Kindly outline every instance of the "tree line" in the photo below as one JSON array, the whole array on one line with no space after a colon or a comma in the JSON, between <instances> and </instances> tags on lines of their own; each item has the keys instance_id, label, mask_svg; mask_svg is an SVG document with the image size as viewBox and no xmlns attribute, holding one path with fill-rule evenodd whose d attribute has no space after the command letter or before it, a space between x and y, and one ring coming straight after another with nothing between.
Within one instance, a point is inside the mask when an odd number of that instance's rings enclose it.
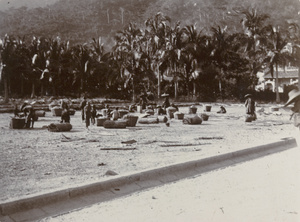
<instances>
[{"instance_id":1,"label":"tree line","mask_svg":"<svg viewBox=\"0 0 300 222\"><path fill-rule=\"evenodd\" d=\"M278 74L278 66L283 66L290 62L299 67L299 26L293 23L287 24L284 28L267 23L271 16L259 12L254 9L241 11L241 26L243 31L227 32L227 27L216 26L211 28L209 34L205 34L194 25L187 25L181 28L180 21L173 25L169 17L160 13L146 20L142 28L132 22L122 30L117 32L114 38L115 44L110 50L106 51L101 37L90 42L82 44L71 45L69 41L61 40L59 36L55 38L43 37L35 37L29 38L6 35L0 40L1 86L6 102L10 96L28 96L32 97L48 95L59 96L80 96L84 94L95 96L124 99L136 101L138 95L148 91L158 99L162 93L168 93L176 99L180 97L194 98L203 101L212 101L218 99L241 99L244 94L253 91L258 82L257 72L268 69L275 78ZM278 90L278 78L276 78L276 101L280 102Z\"/></svg>"}]
</instances>

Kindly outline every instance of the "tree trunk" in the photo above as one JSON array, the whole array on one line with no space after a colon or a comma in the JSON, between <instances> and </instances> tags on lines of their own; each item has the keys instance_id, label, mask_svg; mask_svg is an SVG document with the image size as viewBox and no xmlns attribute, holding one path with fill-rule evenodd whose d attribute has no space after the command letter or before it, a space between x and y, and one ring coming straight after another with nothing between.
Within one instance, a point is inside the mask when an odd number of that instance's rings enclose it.
<instances>
[{"instance_id":1,"label":"tree trunk","mask_svg":"<svg viewBox=\"0 0 300 222\"><path fill-rule=\"evenodd\" d=\"M4 102L7 103L8 103L9 99L8 86L7 78L2 79L4 80Z\"/></svg>"},{"instance_id":2,"label":"tree trunk","mask_svg":"<svg viewBox=\"0 0 300 222\"><path fill-rule=\"evenodd\" d=\"M178 82L177 79L174 83L175 95L175 100L177 100L178 94Z\"/></svg>"},{"instance_id":3,"label":"tree trunk","mask_svg":"<svg viewBox=\"0 0 300 222\"><path fill-rule=\"evenodd\" d=\"M133 101L131 102L135 103L136 99L135 90L134 78L132 78L132 93L133 91L132 99Z\"/></svg>"},{"instance_id":4,"label":"tree trunk","mask_svg":"<svg viewBox=\"0 0 300 222\"><path fill-rule=\"evenodd\" d=\"M300 91L300 64L298 67L298 88Z\"/></svg>"},{"instance_id":5,"label":"tree trunk","mask_svg":"<svg viewBox=\"0 0 300 222\"><path fill-rule=\"evenodd\" d=\"M157 85L158 89L158 98L160 98L161 94L161 89L160 91L161 86L160 88L161 77L159 69L159 65L157 68L158 76L158 87Z\"/></svg>"},{"instance_id":6,"label":"tree trunk","mask_svg":"<svg viewBox=\"0 0 300 222\"><path fill-rule=\"evenodd\" d=\"M220 79L219 81L219 89L222 101L223 102L224 101L222 89L222 83Z\"/></svg>"},{"instance_id":7,"label":"tree trunk","mask_svg":"<svg viewBox=\"0 0 300 222\"><path fill-rule=\"evenodd\" d=\"M32 83L32 87L31 98L34 98L35 96L35 84L33 80Z\"/></svg>"},{"instance_id":8,"label":"tree trunk","mask_svg":"<svg viewBox=\"0 0 300 222\"><path fill-rule=\"evenodd\" d=\"M278 65L276 62L276 72L275 85L276 99L276 103L280 103L279 87L278 70Z\"/></svg>"},{"instance_id":9,"label":"tree trunk","mask_svg":"<svg viewBox=\"0 0 300 222\"><path fill-rule=\"evenodd\" d=\"M194 79L193 84L193 97L196 97L196 83Z\"/></svg>"}]
</instances>

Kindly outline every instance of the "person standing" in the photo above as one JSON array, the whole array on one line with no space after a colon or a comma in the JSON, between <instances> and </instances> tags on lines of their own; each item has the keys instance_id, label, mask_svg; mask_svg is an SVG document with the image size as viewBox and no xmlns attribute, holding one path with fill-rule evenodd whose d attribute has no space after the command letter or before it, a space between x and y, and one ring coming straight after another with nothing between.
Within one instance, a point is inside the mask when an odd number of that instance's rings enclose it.
<instances>
[{"instance_id":1,"label":"person standing","mask_svg":"<svg viewBox=\"0 0 300 222\"><path fill-rule=\"evenodd\" d=\"M112 112L112 120L114 120L115 121L116 119L117 121L120 116L118 109L118 107L115 107L117 108L113 111Z\"/></svg>"},{"instance_id":2,"label":"person standing","mask_svg":"<svg viewBox=\"0 0 300 222\"><path fill-rule=\"evenodd\" d=\"M81 113L82 117L82 121L86 120L85 119L85 114L84 110L87 103L86 98L84 95L83 99L80 104Z\"/></svg>"},{"instance_id":3,"label":"person standing","mask_svg":"<svg viewBox=\"0 0 300 222\"><path fill-rule=\"evenodd\" d=\"M96 106L94 105L90 106L92 107L91 110L91 122L93 126L95 123L95 121L97 117L97 113Z\"/></svg>"},{"instance_id":4,"label":"person standing","mask_svg":"<svg viewBox=\"0 0 300 222\"><path fill-rule=\"evenodd\" d=\"M245 96L246 102L245 100L246 113L247 115L251 115L252 116L252 120L256 120L255 107L255 100L254 100L252 95L250 94L246 94Z\"/></svg>"},{"instance_id":5,"label":"person standing","mask_svg":"<svg viewBox=\"0 0 300 222\"><path fill-rule=\"evenodd\" d=\"M91 114L92 112L90 111L92 111L90 102L87 102L85 108L84 106L85 121L87 130L90 125Z\"/></svg>"}]
</instances>

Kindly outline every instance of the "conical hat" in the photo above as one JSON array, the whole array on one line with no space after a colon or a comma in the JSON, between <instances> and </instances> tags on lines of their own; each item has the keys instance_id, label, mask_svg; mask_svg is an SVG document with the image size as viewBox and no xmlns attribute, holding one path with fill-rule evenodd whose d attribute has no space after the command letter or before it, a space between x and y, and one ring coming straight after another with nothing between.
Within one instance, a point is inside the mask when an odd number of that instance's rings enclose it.
<instances>
[{"instance_id":1,"label":"conical hat","mask_svg":"<svg viewBox=\"0 0 300 222\"><path fill-rule=\"evenodd\" d=\"M287 106L292 103L297 99L295 98L300 98L299 95L300 97L300 91L296 89L291 90L288 94L289 98L285 105L283 106Z\"/></svg>"},{"instance_id":2,"label":"conical hat","mask_svg":"<svg viewBox=\"0 0 300 222\"><path fill-rule=\"evenodd\" d=\"M252 97L252 94L247 94L243 97L245 98Z\"/></svg>"}]
</instances>

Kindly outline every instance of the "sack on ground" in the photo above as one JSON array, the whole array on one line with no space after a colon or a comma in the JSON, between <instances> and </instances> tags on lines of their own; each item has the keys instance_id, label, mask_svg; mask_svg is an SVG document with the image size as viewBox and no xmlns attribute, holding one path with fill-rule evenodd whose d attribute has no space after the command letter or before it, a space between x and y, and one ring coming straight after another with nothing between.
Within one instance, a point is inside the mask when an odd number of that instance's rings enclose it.
<instances>
[{"instance_id":1,"label":"sack on ground","mask_svg":"<svg viewBox=\"0 0 300 222\"><path fill-rule=\"evenodd\" d=\"M185 116L183 120L183 123L186 124L193 124L191 125L196 124L200 124L202 123L202 119L201 117L197 115L192 115L194 116Z\"/></svg>"}]
</instances>

